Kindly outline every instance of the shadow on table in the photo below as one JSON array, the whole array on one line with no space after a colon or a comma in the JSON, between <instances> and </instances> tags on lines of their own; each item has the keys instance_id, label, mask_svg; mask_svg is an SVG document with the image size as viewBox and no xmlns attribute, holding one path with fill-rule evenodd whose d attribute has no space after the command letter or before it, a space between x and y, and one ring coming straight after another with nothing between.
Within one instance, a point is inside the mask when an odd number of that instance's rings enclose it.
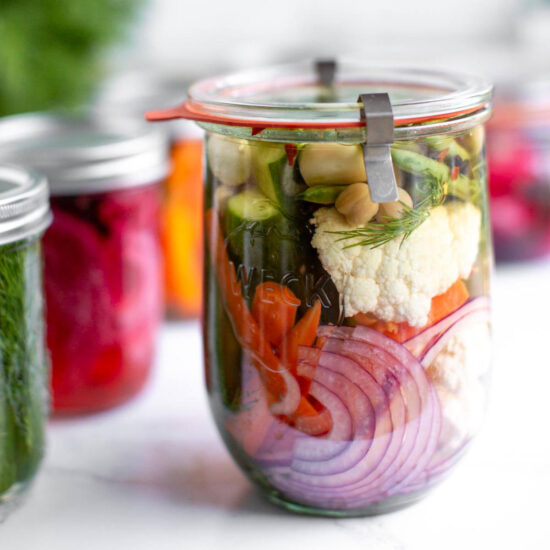
<instances>
[{"instance_id":1,"label":"shadow on table","mask_svg":"<svg viewBox=\"0 0 550 550\"><path fill-rule=\"evenodd\" d=\"M203 448L173 450L174 454L165 452L162 459L154 458L157 465L156 473L151 477L146 476L145 479L132 481L140 485L143 483L163 492L168 498L177 500L188 505L220 508L235 512L243 512L257 514L286 514L287 512L270 503L261 493L243 474L223 448L212 450L211 446Z\"/></svg>"},{"instance_id":2,"label":"shadow on table","mask_svg":"<svg viewBox=\"0 0 550 550\"><path fill-rule=\"evenodd\" d=\"M47 467L48 472L92 480L103 485L123 486L137 493L155 493L155 497L179 503L184 506L224 509L229 512L244 512L256 514L285 514L285 511L269 503L237 467L223 446L221 442L209 440L202 442L197 441L166 439L160 436L156 439L138 438L120 439L115 446L111 439L104 441L99 437L94 439L96 443L92 451L88 440L71 441L70 460L61 460L69 455L69 450L58 449L57 457L52 457Z\"/></svg>"}]
</instances>

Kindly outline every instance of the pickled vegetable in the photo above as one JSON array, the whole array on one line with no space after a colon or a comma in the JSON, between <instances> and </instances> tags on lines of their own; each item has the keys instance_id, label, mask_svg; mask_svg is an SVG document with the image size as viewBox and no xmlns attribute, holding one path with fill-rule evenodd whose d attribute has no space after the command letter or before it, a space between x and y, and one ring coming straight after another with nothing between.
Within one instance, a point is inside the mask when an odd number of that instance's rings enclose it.
<instances>
[{"instance_id":1,"label":"pickled vegetable","mask_svg":"<svg viewBox=\"0 0 550 550\"><path fill-rule=\"evenodd\" d=\"M113 406L135 395L145 383L151 366L157 326L161 310L161 263L158 221L159 209L158 188L154 185L87 196L56 197L51 201L55 221L44 237L45 263L45 282L48 327L47 338L52 360L52 379L54 408L57 412L68 413L88 412Z\"/></svg>"},{"instance_id":2,"label":"pickled vegetable","mask_svg":"<svg viewBox=\"0 0 550 550\"><path fill-rule=\"evenodd\" d=\"M315 510L362 510L383 501L422 492L444 477L477 431L485 397L484 376L489 365L483 348L488 345L488 298L479 292L488 273L480 259L486 252L486 222L480 150L466 149L460 135L451 134L395 144L392 150L399 200L379 205L371 200L360 146L339 144L284 144L239 140L223 150L237 155L227 166L238 165L247 178L223 201L211 200L207 215L207 254L209 259L206 326L218 319L206 336L207 378L220 429L236 459L276 496ZM214 173L206 197L216 197L229 185ZM221 298L228 321L221 320L213 308ZM476 330L481 337L470 352L463 351ZM250 173L243 166L243 146L250 157ZM308 188L298 191L302 178ZM286 185L289 176L297 185ZM298 152L290 159L287 150Z\"/></svg>"},{"instance_id":3,"label":"pickled vegetable","mask_svg":"<svg viewBox=\"0 0 550 550\"><path fill-rule=\"evenodd\" d=\"M166 181L161 217L162 223L162 244L164 260L164 283L165 299L169 314L175 317L196 317L200 313L202 301L202 271L203 267L202 242L203 238L202 231L203 220L202 213L202 194L203 190L202 175L202 167L203 145L201 140L184 139L172 144L172 170Z\"/></svg>"},{"instance_id":4,"label":"pickled vegetable","mask_svg":"<svg viewBox=\"0 0 550 550\"><path fill-rule=\"evenodd\" d=\"M40 245L38 240L16 242L0 247L0 498L18 484L25 484L37 470L44 451L44 433L47 410L46 388L47 384L47 363L44 351L44 333L43 306L40 291L42 278Z\"/></svg>"}]
</instances>

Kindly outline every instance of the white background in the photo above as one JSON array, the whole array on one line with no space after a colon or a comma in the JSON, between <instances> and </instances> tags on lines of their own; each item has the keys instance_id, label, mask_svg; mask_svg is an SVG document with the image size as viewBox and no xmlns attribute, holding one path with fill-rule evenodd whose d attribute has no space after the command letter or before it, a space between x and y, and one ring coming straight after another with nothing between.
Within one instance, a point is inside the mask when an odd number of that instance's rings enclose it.
<instances>
[{"instance_id":1,"label":"white background","mask_svg":"<svg viewBox=\"0 0 550 550\"><path fill-rule=\"evenodd\" d=\"M549 66L550 4L544 0L284 0L152 0L134 30L131 44L126 50L123 62L149 66L160 63L174 66L178 71L201 75L299 58L343 54L361 57L373 61L388 60L398 63L410 63L451 68L478 69L501 78L516 78L526 71L535 72Z\"/></svg>"}]
</instances>

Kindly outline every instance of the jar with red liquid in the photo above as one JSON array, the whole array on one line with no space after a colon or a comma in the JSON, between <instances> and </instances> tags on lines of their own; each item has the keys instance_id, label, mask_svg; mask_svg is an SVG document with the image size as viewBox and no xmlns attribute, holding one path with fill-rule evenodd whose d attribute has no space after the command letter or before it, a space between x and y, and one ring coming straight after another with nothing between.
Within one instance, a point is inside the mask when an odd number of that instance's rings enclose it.
<instances>
[{"instance_id":1,"label":"jar with red liquid","mask_svg":"<svg viewBox=\"0 0 550 550\"><path fill-rule=\"evenodd\" d=\"M496 261L500 262L521 261L550 256L550 81L541 81L510 90L506 87L495 103L494 116L488 126L487 143L493 238Z\"/></svg>"},{"instance_id":2,"label":"jar with red liquid","mask_svg":"<svg viewBox=\"0 0 550 550\"><path fill-rule=\"evenodd\" d=\"M162 311L162 261L159 224L161 183L167 172L167 154L163 136L142 127L106 126L91 120L74 120L44 115L28 115L7 119L1 124L9 138L3 146L2 155L39 169L47 175L51 183L53 223L44 238L45 282L47 313L47 340L52 362L53 409L58 414L86 413L115 406L136 395L145 384L152 365L156 332Z\"/></svg>"},{"instance_id":3,"label":"jar with red liquid","mask_svg":"<svg viewBox=\"0 0 550 550\"><path fill-rule=\"evenodd\" d=\"M202 210L203 132L193 123L183 120L176 120L162 127L170 142L171 169L164 183L161 217L162 246L164 255L164 287L166 312L170 318L177 319L195 318L200 314L202 301L202 262L203 221ZM137 71L121 75L107 83L97 102L96 109L110 118L126 119L142 121L146 110L152 105L170 105L181 100L188 81L179 72L141 72Z\"/></svg>"}]
</instances>

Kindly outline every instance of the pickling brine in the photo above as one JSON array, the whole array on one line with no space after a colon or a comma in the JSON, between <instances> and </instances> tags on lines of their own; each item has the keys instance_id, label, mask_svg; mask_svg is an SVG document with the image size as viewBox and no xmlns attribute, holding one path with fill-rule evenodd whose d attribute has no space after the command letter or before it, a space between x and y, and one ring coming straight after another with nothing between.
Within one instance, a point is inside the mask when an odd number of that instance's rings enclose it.
<instances>
[{"instance_id":1,"label":"pickling brine","mask_svg":"<svg viewBox=\"0 0 550 550\"><path fill-rule=\"evenodd\" d=\"M422 73L363 75L364 83L348 80L345 66L342 76L328 88L307 72L288 83L286 73L258 83L257 97L248 77L240 90L237 76L228 88L224 120L208 113L209 81L190 89L189 111L202 112L201 125L207 130L205 315L204 322L206 380L216 424L235 460L274 502L296 511L340 516L372 514L392 510L415 501L446 477L479 430L486 403L490 352L489 285L491 246L488 229L483 125L489 96L474 87L469 95L479 97L470 113L457 97L454 105L437 104L438 87ZM357 98L356 85L368 90L386 87L392 102L395 124L389 180L396 179L396 200L375 203L377 181L368 176L369 143L364 156L364 122L346 112ZM231 115L232 102L249 104L250 112ZM432 104L422 110L421 101L430 90ZM402 79L424 85L422 93ZM260 116L253 108L259 103L267 113ZM446 114L431 115L439 106ZM225 90L222 80L215 90Z\"/></svg>"}]
</instances>

